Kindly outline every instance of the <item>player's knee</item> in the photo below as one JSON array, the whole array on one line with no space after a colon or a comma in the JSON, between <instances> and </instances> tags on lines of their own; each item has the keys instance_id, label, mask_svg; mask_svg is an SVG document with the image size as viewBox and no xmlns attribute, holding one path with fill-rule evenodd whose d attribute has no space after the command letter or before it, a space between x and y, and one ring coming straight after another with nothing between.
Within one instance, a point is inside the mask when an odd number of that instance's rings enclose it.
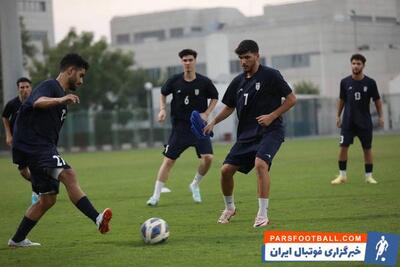
<instances>
[{"instance_id":1,"label":"player's knee","mask_svg":"<svg viewBox=\"0 0 400 267\"><path fill-rule=\"evenodd\" d=\"M61 181L64 185L69 186L73 186L71 185L77 184L77 181L75 172L71 169L65 169L67 170L63 170L59 175L59 181Z\"/></svg>"},{"instance_id":2,"label":"player's knee","mask_svg":"<svg viewBox=\"0 0 400 267\"><path fill-rule=\"evenodd\" d=\"M222 178L227 178L232 176L234 172L234 170L230 165L226 164L221 167L221 174Z\"/></svg>"},{"instance_id":3,"label":"player's knee","mask_svg":"<svg viewBox=\"0 0 400 267\"><path fill-rule=\"evenodd\" d=\"M205 164L209 165L211 164L213 159L213 155L209 154L205 155L202 155L202 158Z\"/></svg>"},{"instance_id":4,"label":"player's knee","mask_svg":"<svg viewBox=\"0 0 400 267\"><path fill-rule=\"evenodd\" d=\"M163 164L167 167L170 168L174 165L175 162L176 161L169 158L165 157L164 160Z\"/></svg>"},{"instance_id":5,"label":"player's knee","mask_svg":"<svg viewBox=\"0 0 400 267\"><path fill-rule=\"evenodd\" d=\"M264 172L268 171L268 166L269 166L267 162L259 158L256 158L255 161L255 167L256 171L259 171Z\"/></svg>"},{"instance_id":6,"label":"player's knee","mask_svg":"<svg viewBox=\"0 0 400 267\"><path fill-rule=\"evenodd\" d=\"M56 195L41 195L40 199L38 204L42 207L41 208L46 210L52 207L56 202Z\"/></svg>"},{"instance_id":7,"label":"player's knee","mask_svg":"<svg viewBox=\"0 0 400 267\"><path fill-rule=\"evenodd\" d=\"M27 167L19 170L20 172L20 174L24 179L29 180L30 180L30 172L28 168Z\"/></svg>"}]
</instances>

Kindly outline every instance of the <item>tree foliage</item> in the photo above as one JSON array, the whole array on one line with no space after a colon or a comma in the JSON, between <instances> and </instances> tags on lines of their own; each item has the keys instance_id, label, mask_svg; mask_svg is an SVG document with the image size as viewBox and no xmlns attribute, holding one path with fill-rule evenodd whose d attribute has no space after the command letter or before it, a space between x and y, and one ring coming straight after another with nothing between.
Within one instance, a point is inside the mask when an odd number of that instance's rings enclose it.
<instances>
[{"instance_id":1,"label":"tree foliage","mask_svg":"<svg viewBox=\"0 0 400 267\"><path fill-rule=\"evenodd\" d=\"M59 72L59 63L63 56L68 53L78 53L89 62L90 67L84 79L84 83L77 91L81 101L79 108L84 109L92 108L97 109L109 109L136 107L144 107L146 104L146 93L143 87L146 77L143 70L133 70L134 62L132 53L109 49L105 39L95 41L93 33L85 32L78 34L72 28L65 38L54 48L45 48L44 53L44 61L39 61L35 60L30 72L34 84L51 77L56 78Z\"/></svg>"},{"instance_id":2,"label":"tree foliage","mask_svg":"<svg viewBox=\"0 0 400 267\"><path fill-rule=\"evenodd\" d=\"M297 94L318 95L319 95L320 91L319 86L310 81L301 81L296 83L293 86L296 93Z\"/></svg>"}]
</instances>

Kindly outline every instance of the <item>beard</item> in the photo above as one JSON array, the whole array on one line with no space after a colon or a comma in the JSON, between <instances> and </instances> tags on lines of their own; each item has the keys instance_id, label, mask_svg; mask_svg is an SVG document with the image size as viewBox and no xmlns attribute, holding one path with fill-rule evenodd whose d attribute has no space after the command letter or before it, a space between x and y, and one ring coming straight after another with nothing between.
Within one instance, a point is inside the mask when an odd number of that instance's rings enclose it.
<instances>
[{"instance_id":1,"label":"beard","mask_svg":"<svg viewBox=\"0 0 400 267\"><path fill-rule=\"evenodd\" d=\"M69 90L74 91L76 91L77 88L75 80L71 78L71 79L68 80L68 84Z\"/></svg>"}]
</instances>

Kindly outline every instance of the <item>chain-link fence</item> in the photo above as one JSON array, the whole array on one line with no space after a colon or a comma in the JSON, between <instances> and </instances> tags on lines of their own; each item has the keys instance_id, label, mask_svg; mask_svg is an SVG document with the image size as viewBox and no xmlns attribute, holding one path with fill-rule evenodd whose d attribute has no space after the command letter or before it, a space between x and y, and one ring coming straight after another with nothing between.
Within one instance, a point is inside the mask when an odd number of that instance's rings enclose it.
<instances>
[{"instance_id":1,"label":"chain-link fence","mask_svg":"<svg viewBox=\"0 0 400 267\"><path fill-rule=\"evenodd\" d=\"M137 147L160 146L167 141L171 127L169 119L163 124L156 123L156 115L159 110L135 109L133 110L103 111L81 111L69 112L60 136L59 147L72 151L87 150L102 150L129 149ZM336 99L315 97L298 97L297 105L284 116L287 137L307 136L332 135L338 133L335 120L336 112ZM385 130L400 130L400 95L384 95ZM236 118L232 115L224 125L217 125L215 129L216 136L213 141L232 141L236 134ZM2 125L0 136L0 150L6 150L4 129ZM371 102L371 111L375 126L377 123L377 116L375 107ZM218 112L218 107L211 118ZM150 116L154 120L149 120Z\"/></svg>"}]
</instances>

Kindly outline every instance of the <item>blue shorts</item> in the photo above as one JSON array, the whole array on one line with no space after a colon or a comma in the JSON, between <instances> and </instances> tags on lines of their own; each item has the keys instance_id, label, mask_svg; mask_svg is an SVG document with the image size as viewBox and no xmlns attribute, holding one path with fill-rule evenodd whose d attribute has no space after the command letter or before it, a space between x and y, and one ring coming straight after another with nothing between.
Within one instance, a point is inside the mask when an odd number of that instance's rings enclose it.
<instances>
[{"instance_id":1,"label":"blue shorts","mask_svg":"<svg viewBox=\"0 0 400 267\"><path fill-rule=\"evenodd\" d=\"M260 158L266 162L270 168L272 164L272 160L278 151L281 145L284 141L284 134L283 129L277 129L266 133L265 132L261 139L254 141L245 143L241 143L237 142L231 149L224 162L224 164L229 164L234 165L239 167L238 171L246 174L252 170L255 164L256 157Z\"/></svg>"},{"instance_id":2,"label":"blue shorts","mask_svg":"<svg viewBox=\"0 0 400 267\"><path fill-rule=\"evenodd\" d=\"M13 162L19 165L23 163L26 163L30 170L31 174L31 179L32 187L37 193L42 194L58 194L59 190L59 183L58 176L60 172L64 169L69 169L71 168L60 156L56 148L52 148L46 149L39 153L29 153L13 148Z\"/></svg>"},{"instance_id":3,"label":"blue shorts","mask_svg":"<svg viewBox=\"0 0 400 267\"><path fill-rule=\"evenodd\" d=\"M192 146L195 147L196 151L198 157L201 158L201 155L209 154L213 154L212 144L210 138L202 139L197 139L190 130L190 128L180 128L174 127L169 138L168 144L166 144L163 153L165 157L175 160L188 148Z\"/></svg>"},{"instance_id":4,"label":"blue shorts","mask_svg":"<svg viewBox=\"0 0 400 267\"><path fill-rule=\"evenodd\" d=\"M373 135L372 132L372 128L370 129L363 129L353 126L355 127L347 128L349 129L343 128L341 129L340 138L339 142L341 147L347 147L354 143L354 138L356 135L359 139L361 143L363 149L371 149L372 145L372 139Z\"/></svg>"}]
</instances>

